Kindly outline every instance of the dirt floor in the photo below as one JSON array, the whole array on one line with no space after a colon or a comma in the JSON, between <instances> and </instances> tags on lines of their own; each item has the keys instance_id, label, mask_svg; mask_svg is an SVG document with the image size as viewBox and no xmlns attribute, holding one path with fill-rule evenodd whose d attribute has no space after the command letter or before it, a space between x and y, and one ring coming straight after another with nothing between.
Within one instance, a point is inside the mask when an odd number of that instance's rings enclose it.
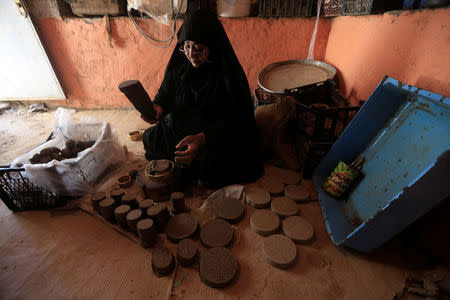
<instances>
[{"instance_id":1,"label":"dirt floor","mask_svg":"<svg viewBox=\"0 0 450 300\"><path fill-rule=\"evenodd\" d=\"M288 270L280 270L266 263L262 254L262 237L250 230L249 217L254 209L247 205L244 219L237 224L234 241L231 250L237 258L240 268L239 278L229 287L222 289L213 289L202 283L195 268L178 267L172 275L164 278L156 278L151 269L151 249L147 250L114 230L99 219L77 209L68 211L30 211L13 213L0 201L0 298L5 299L147 299L376 299L391 299L403 289L406 278L421 271L422 258L395 239L368 256L333 245L327 233L319 203L313 201L298 205L301 215L313 224L316 238L308 245L297 245L298 255L295 265ZM51 131L54 111L31 114L23 107L19 106L4 112L0 116L0 165L7 165L15 158L43 142ZM110 122L117 130L121 142L139 157L143 155L143 143L129 141L127 135L129 131L147 128L135 110L94 110L76 112L74 117L91 116ZM187 206L196 207L202 203L188 199ZM196 239L201 252L205 250ZM175 245L168 243L170 249L175 249ZM304 182L312 189L311 181Z\"/></svg>"}]
</instances>

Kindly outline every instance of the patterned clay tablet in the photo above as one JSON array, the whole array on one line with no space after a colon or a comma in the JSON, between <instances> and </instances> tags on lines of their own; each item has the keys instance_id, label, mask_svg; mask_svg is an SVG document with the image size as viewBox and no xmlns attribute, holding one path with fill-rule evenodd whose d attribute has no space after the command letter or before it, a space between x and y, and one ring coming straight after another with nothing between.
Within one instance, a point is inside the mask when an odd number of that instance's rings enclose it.
<instances>
[{"instance_id":1,"label":"patterned clay tablet","mask_svg":"<svg viewBox=\"0 0 450 300\"><path fill-rule=\"evenodd\" d=\"M232 283L236 276L238 272L238 263L236 259L230 250L226 248L220 247L216 247L208 250L200 255L200 259L199 274L202 281L209 286L217 288L224 287Z\"/></svg>"}]
</instances>

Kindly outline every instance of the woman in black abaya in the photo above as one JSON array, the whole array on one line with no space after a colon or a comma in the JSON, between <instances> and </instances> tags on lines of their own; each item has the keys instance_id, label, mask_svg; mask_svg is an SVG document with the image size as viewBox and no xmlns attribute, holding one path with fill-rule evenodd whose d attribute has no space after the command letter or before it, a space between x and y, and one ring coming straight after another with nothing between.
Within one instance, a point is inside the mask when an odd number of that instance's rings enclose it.
<instances>
[{"instance_id":1,"label":"woman in black abaya","mask_svg":"<svg viewBox=\"0 0 450 300\"><path fill-rule=\"evenodd\" d=\"M198 10L185 17L184 22L177 34L178 42L167 66L163 81L153 102L156 113L156 120L147 120L151 123L158 122L155 126L149 128L144 132L143 139L147 160L170 159L187 166L195 177L213 185L223 185L253 181L261 176L263 169L262 161L258 150L258 140L255 120L248 81L223 28L219 20L207 11Z\"/></svg>"}]
</instances>

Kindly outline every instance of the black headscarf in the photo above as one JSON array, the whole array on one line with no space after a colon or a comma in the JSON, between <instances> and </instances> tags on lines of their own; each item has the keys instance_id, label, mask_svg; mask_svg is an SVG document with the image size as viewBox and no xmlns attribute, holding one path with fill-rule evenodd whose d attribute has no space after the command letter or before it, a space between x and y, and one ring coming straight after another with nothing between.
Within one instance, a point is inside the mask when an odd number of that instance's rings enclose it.
<instances>
[{"instance_id":1,"label":"black headscarf","mask_svg":"<svg viewBox=\"0 0 450 300\"><path fill-rule=\"evenodd\" d=\"M179 67L179 65L189 63L183 53L179 50L183 45L186 40L188 40L206 45L210 50L210 55L208 60L217 64L218 72L220 72L228 94L233 97L246 98L240 100L251 102L251 95L246 75L235 53L224 29L219 20L207 10L196 10L185 17L184 22L177 34L178 41L167 66L166 71L166 75Z\"/></svg>"}]
</instances>

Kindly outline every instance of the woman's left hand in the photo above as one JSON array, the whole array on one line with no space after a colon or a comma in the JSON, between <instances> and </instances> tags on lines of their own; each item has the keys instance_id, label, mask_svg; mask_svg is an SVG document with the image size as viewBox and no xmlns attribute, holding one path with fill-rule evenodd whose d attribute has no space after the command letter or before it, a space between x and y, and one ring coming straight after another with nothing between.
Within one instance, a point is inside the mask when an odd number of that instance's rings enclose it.
<instances>
[{"instance_id":1,"label":"woman's left hand","mask_svg":"<svg viewBox=\"0 0 450 300\"><path fill-rule=\"evenodd\" d=\"M187 149L183 151L177 151L174 153L176 157L174 162L183 164L188 165L192 162L198 153L200 149L205 143L205 136L203 132L196 135L189 135L182 139L176 147L177 150L187 145Z\"/></svg>"}]
</instances>

